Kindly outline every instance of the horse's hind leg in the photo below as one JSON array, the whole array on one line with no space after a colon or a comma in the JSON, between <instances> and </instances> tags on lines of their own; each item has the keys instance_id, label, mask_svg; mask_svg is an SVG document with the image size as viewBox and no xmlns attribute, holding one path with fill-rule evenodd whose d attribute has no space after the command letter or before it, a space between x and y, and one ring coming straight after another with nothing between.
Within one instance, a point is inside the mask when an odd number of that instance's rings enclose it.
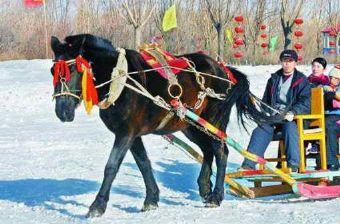
<instances>
[{"instance_id":1,"label":"horse's hind leg","mask_svg":"<svg viewBox=\"0 0 340 224\"><path fill-rule=\"evenodd\" d=\"M203 161L200 172L197 182L199 187L199 193L200 195L203 199L205 201L207 197L211 194L212 190L212 183L210 179L212 174L212 168L213 154L214 156L212 149L210 145L210 141L207 137L205 133L201 132L196 129L192 127L190 127L186 130L182 132L189 138L189 139L200 147L203 154Z\"/></svg>"},{"instance_id":2,"label":"horse's hind leg","mask_svg":"<svg viewBox=\"0 0 340 224\"><path fill-rule=\"evenodd\" d=\"M224 183L225 173L227 162L228 153L228 149L225 143L220 141L212 140L211 138L211 143L214 150L215 159L217 169L216 173L216 177L215 186L213 192L207 197L205 202L207 207L214 207L219 206L222 201L224 197Z\"/></svg>"},{"instance_id":3,"label":"horse's hind leg","mask_svg":"<svg viewBox=\"0 0 340 224\"><path fill-rule=\"evenodd\" d=\"M212 174L212 171L211 166L212 168L213 154L211 153L207 153L207 151L203 151L203 161L198 179L197 178L197 182L199 186L199 194L203 199L205 203L208 197L211 193L212 189L212 183L210 179Z\"/></svg>"},{"instance_id":4,"label":"horse's hind leg","mask_svg":"<svg viewBox=\"0 0 340 224\"><path fill-rule=\"evenodd\" d=\"M101 187L94 201L90 207L87 217L96 217L101 216L105 212L109 198L110 191L112 183L126 154L127 151L130 147L133 141L126 137L120 137L116 135L115 142L110 154L109 158L105 167L104 176Z\"/></svg>"},{"instance_id":5,"label":"horse's hind leg","mask_svg":"<svg viewBox=\"0 0 340 224\"><path fill-rule=\"evenodd\" d=\"M153 174L151 164L142 141L141 137L137 137L139 138L136 138L131 148L130 149L135 160L143 177L146 188L146 198L143 206L142 211L146 211L150 210L155 209L158 207L159 195L159 190Z\"/></svg>"},{"instance_id":6,"label":"horse's hind leg","mask_svg":"<svg viewBox=\"0 0 340 224\"><path fill-rule=\"evenodd\" d=\"M200 174L198 180L200 195L208 207L212 207L219 206L224 197L224 181L226 165L227 164L228 148L224 142L217 141L213 139L206 134L191 127L184 131L184 132L188 138L198 145L201 149L204 155L204 158ZM211 190L212 184L210 180L212 173L212 160L215 155L217 169L216 174L216 179L215 186L213 191ZM220 147L222 143L224 147Z\"/></svg>"}]
</instances>

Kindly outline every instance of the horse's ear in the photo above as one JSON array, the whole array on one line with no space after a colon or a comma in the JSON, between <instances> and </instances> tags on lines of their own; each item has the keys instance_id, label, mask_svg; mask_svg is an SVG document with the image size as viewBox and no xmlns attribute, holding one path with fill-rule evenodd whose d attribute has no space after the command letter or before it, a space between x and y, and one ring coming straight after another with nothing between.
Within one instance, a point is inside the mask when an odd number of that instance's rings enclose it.
<instances>
[{"instance_id":1,"label":"horse's ear","mask_svg":"<svg viewBox=\"0 0 340 224\"><path fill-rule=\"evenodd\" d=\"M57 37L53 36L51 38L51 46L53 51L57 51L56 50L61 43Z\"/></svg>"}]
</instances>

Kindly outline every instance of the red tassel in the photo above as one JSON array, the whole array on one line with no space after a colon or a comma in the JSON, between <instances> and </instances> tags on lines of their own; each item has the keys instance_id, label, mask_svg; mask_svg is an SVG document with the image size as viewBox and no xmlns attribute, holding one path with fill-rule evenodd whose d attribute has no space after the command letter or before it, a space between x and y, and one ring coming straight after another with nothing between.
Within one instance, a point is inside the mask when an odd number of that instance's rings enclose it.
<instances>
[{"instance_id":1,"label":"red tassel","mask_svg":"<svg viewBox=\"0 0 340 224\"><path fill-rule=\"evenodd\" d=\"M91 67L89 63L90 62L87 62L80 54L76 59L76 67L78 72L83 72L82 65L83 65L88 69L92 68Z\"/></svg>"},{"instance_id":2,"label":"red tassel","mask_svg":"<svg viewBox=\"0 0 340 224\"><path fill-rule=\"evenodd\" d=\"M87 70L87 92L85 98L86 96L86 101L92 101L93 106L98 104L98 98L97 91L94 84L93 79L93 75L91 72L91 66L89 62L80 55L76 58L76 68L78 72L83 72L84 70L82 66L84 66Z\"/></svg>"},{"instance_id":3,"label":"red tassel","mask_svg":"<svg viewBox=\"0 0 340 224\"><path fill-rule=\"evenodd\" d=\"M98 98L97 91L96 89L91 75L90 74L86 77L88 78L87 83L87 100L92 100L92 104L95 105L99 104L98 103Z\"/></svg>"},{"instance_id":4,"label":"red tassel","mask_svg":"<svg viewBox=\"0 0 340 224\"><path fill-rule=\"evenodd\" d=\"M60 77L65 77L66 81L69 81L71 78L70 72L69 68L67 64L64 60L57 61L59 62L54 63L54 72L53 85L56 86L56 85L59 81Z\"/></svg>"}]
</instances>

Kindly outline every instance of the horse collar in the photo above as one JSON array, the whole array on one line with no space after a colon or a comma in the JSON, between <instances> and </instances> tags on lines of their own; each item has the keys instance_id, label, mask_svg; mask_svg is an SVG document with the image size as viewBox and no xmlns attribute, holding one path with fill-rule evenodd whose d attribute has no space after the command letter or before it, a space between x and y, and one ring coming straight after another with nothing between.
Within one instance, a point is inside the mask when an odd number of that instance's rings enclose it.
<instances>
[{"instance_id":1,"label":"horse collar","mask_svg":"<svg viewBox=\"0 0 340 224\"><path fill-rule=\"evenodd\" d=\"M114 67L112 72L111 74L110 87L109 92L107 97L98 103L98 105L100 109L106 109L116 101L122 92L125 86L126 80L127 82L128 64L125 55L127 54L126 53L125 49L121 48L116 48L119 53L116 66Z\"/></svg>"}]
</instances>

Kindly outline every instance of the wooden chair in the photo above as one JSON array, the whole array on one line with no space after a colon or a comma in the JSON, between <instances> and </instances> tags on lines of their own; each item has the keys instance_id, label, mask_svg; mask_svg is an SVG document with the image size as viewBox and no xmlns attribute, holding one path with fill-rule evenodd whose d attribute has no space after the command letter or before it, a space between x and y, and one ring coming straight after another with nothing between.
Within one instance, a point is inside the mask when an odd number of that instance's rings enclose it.
<instances>
[{"instance_id":1,"label":"wooden chair","mask_svg":"<svg viewBox=\"0 0 340 224\"><path fill-rule=\"evenodd\" d=\"M320 157L321 169L327 170L325 132L324 102L323 95L323 88L313 88L311 91L311 114L303 115L296 115L294 118L297 124L299 139L300 162L299 167L299 172L302 173L306 171L306 166L305 161L306 157L305 146L305 141L318 140L320 144L320 152L319 150ZM287 164L283 141L280 139L279 148L279 158L266 158L266 160L273 162L277 162L281 163L281 167L283 170L287 169ZM307 119L310 123L309 128L305 130L303 124ZM260 166L260 170L264 168Z\"/></svg>"},{"instance_id":2,"label":"wooden chair","mask_svg":"<svg viewBox=\"0 0 340 224\"><path fill-rule=\"evenodd\" d=\"M311 114L307 115L297 115L293 118L296 120L298 129L299 137L300 155L300 159L299 172L305 172L306 168L305 159L305 153L304 142L312 140L318 140L320 144L320 152L319 150L320 157L320 161L321 169L327 170L326 152L325 123L324 107L323 88L313 88L311 91ZM310 121L309 129L303 129L303 122L306 120Z\"/></svg>"}]
</instances>

